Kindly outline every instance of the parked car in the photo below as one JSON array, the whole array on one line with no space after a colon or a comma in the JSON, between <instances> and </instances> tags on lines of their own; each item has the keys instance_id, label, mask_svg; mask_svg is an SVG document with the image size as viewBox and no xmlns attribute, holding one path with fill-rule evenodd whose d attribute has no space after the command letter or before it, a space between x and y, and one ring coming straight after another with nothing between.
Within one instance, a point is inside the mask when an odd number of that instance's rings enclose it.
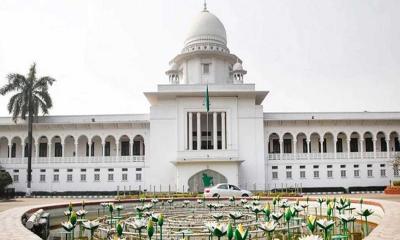
<instances>
[{"instance_id":1,"label":"parked car","mask_svg":"<svg viewBox=\"0 0 400 240\"><path fill-rule=\"evenodd\" d=\"M212 187L204 189L204 196L207 197L229 197L233 196L238 197L249 197L253 194L249 191L240 189L240 188L234 185L226 183L221 183Z\"/></svg>"}]
</instances>

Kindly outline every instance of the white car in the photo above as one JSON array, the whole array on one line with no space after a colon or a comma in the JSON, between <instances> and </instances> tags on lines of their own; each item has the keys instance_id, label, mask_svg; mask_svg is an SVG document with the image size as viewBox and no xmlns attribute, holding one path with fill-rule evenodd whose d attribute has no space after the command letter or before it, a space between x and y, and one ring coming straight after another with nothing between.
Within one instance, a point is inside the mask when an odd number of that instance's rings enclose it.
<instances>
[{"instance_id":1,"label":"white car","mask_svg":"<svg viewBox=\"0 0 400 240\"><path fill-rule=\"evenodd\" d=\"M225 183L221 183L212 187L206 188L204 190L204 196L207 197L232 197L230 196L239 197L248 197L253 196L251 192L246 190L242 190L236 186L231 184Z\"/></svg>"}]
</instances>

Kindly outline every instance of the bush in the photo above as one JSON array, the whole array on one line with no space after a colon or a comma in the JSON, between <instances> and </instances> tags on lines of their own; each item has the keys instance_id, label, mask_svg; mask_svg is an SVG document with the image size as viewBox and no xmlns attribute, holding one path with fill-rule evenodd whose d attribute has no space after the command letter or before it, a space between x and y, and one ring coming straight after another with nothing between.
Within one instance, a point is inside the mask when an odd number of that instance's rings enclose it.
<instances>
[{"instance_id":1,"label":"bush","mask_svg":"<svg viewBox=\"0 0 400 240\"><path fill-rule=\"evenodd\" d=\"M400 186L400 182L398 179L397 181L393 181L393 186Z\"/></svg>"},{"instance_id":2,"label":"bush","mask_svg":"<svg viewBox=\"0 0 400 240\"><path fill-rule=\"evenodd\" d=\"M7 171L2 170L1 172L0 170L0 192L3 193L5 189L8 185L12 184L12 179L10 175Z\"/></svg>"}]
</instances>

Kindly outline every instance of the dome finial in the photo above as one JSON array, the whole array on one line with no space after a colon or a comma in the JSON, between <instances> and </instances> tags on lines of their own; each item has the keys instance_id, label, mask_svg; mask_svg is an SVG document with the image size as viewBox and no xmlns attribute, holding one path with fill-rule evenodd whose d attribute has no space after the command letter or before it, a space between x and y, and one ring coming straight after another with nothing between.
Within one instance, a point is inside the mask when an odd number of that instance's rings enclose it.
<instances>
[{"instance_id":1,"label":"dome finial","mask_svg":"<svg viewBox=\"0 0 400 240\"><path fill-rule=\"evenodd\" d=\"M203 3L204 6L203 12L204 10L204 12L209 11L207 9L207 5L206 0L204 0L204 5Z\"/></svg>"}]
</instances>

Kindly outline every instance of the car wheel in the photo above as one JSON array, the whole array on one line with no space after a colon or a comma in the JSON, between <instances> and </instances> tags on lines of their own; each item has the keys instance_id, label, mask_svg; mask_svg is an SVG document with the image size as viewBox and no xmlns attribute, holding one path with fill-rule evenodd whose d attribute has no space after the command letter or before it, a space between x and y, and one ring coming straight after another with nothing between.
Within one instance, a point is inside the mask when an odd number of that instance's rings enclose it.
<instances>
[{"instance_id":1,"label":"car wheel","mask_svg":"<svg viewBox=\"0 0 400 240\"><path fill-rule=\"evenodd\" d=\"M247 194L244 194L241 196L246 198L250 196Z\"/></svg>"},{"instance_id":2,"label":"car wheel","mask_svg":"<svg viewBox=\"0 0 400 240\"><path fill-rule=\"evenodd\" d=\"M216 193L212 196L215 198L219 197L219 194Z\"/></svg>"}]
</instances>

